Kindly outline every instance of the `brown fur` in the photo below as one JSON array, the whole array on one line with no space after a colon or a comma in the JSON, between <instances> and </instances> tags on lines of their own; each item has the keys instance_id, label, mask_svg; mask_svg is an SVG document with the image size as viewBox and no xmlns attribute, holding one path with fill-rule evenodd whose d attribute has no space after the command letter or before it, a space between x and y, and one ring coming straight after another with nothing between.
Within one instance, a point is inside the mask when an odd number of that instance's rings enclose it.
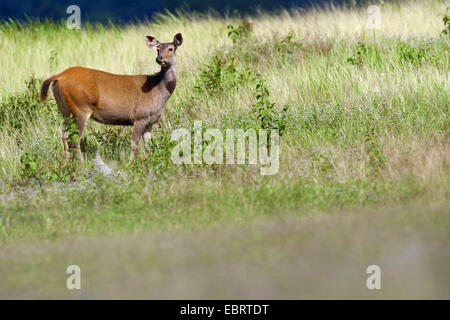
<instances>
[{"instance_id":1,"label":"brown fur","mask_svg":"<svg viewBox=\"0 0 450 320\"><path fill-rule=\"evenodd\" d=\"M131 152L131 159L135 158L138 148L139 139L144 135L148 137L152 125L158 121L163 111L163 107L175 89L176 83L176 60L175 51L182 42L182 34L176 34L173 42L160 44L154 37L147 36L147 45L152 48L157 48L158 54L157 62L161 65L161 71L152 75L119 75L92 69L80 67L73 67L49 78L43 82L41 90L41 100L46 98L49 86L53 84L52 91L61 112L66 122L70 119L71 115L75 116L78 133L81 138L89 117L103 124L124 125L133 125ZM64 132L63 138L65 156L69 157L69 149L75 149L78 158L83 160L80 149L80 138L77 143L68 142L69 132Z\"/></svg>"}]
</instances>

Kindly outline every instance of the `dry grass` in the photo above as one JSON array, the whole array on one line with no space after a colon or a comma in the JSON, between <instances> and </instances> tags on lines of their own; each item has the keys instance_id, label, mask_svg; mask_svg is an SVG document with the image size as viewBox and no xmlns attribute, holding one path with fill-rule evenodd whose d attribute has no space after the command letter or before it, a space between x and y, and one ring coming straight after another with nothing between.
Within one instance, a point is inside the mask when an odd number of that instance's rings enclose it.
<instances>
[{"instance_id":1,"label":"dry grass","mask_svg":"<svg viewBox=\"0 0 450 320\"><path fill-rule=\"evenodd\" d=\"M96 34L89 34L75 30L69 30L58 38L34 32L24 34L20 37L1 36L0 49L2 53L0 57L0 84L0 98L25 90L24 83L32 75L42 79L73 65L86 66L121 74L151 73L157 70L157 65L153 63L153 55L145 45L144 35L151 34L164 41L170 41L176 32L182 32L185 39L179 60L179 69L183 75L191 73L204 61L213 50L229 43L226 33L226 25L233 22L233 19L223 20L211 18L194 18L165 21L161 24L148 24L128 27L117 35L114 30L105 30ZM349 9L335 8L324 11L320 10L304 12L300 11L275 15L264 14L254 20L254 32L260 39L271 40L275 35L282 36L292 32L298 37L307 40L315 40L319 38L346 39L356 39L367 33L366 27L367 13L364 9ZM400 1L401 5L387 3L381 7L382 21L378 35L405 37L414 36L437 36L443 28L440 16L445 10L446 2L434 1Z\"/></svg>"}]
</instances>

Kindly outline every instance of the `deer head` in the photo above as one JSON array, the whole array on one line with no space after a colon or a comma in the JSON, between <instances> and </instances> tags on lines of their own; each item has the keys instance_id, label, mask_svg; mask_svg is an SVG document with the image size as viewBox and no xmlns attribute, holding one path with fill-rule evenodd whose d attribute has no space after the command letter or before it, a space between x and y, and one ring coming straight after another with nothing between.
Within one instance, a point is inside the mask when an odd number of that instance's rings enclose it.
<instances>
[{"instance_id":1,"label":"deer head","mask_svg":"<svg viewBox=\"0 0 450 320\"><path fill-rule=\"evenodd\" d=\"M151 36L146 36L146 41L147 45L151 48L157 48L157 55L156 62L163 68L168 68L171 66L176 64L176 51L178 47L182 45L183 39L181 33L177 33L174 37L173 41L169 43L160 43L155 37Z\"/></svg>"}]
</instances>

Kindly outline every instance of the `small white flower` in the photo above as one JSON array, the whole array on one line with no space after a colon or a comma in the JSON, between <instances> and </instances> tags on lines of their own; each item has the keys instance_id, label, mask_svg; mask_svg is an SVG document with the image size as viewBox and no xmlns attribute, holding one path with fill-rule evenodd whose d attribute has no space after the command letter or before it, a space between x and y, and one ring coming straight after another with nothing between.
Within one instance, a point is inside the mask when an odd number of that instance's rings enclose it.
<instances>
[{"instance_id":1,"label":"small white flower","mask_svg":"<svg viewBox=\"0 0 450 320\"><path fill-rule=\"evenodd\" d=\"M113 171L109 166L105 164L98 154L97 154L94 160L94 165L97 170L101 172L104 176L108 176L112 174L113 172Z\"/></svg>"}]
</instances>

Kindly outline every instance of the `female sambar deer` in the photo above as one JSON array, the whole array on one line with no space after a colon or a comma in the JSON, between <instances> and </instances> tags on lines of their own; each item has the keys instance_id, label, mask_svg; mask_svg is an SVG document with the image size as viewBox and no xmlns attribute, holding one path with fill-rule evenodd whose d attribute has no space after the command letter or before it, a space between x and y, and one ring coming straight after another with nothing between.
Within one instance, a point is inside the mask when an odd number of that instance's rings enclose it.
<instances>
[{"instance_id":1,"label":"female sambar deer","mask_svg":"<svg viewBox=\"0 0 450 320\"><path fill-rule=\"evenodd\" d=\"M143 137L146 144L150 138L150 132L152 125L158 121L163 111L164 106L176 87L176 51L183 41L182 35L178 32L171 43L161 43L152 36L146 36L146 42L149 47L158 49L156 61L161 67L161 71L152 75L117 75L97 70L80 67L72 67L44 81L41 90L41 100L45 100L50 84L53 84L52 91L66 124L70 122L71 114L75 119L79 138L76 142L69 140L70 132L63 132L64 155L70 157L69 149L75 150L77 159L84 160L80 148L80 140L87 122L90 117L103 124L127 125L133 125L131 141L131 159L135 159L138 149L139 138Z\"/></svg>"}]
</instances>

